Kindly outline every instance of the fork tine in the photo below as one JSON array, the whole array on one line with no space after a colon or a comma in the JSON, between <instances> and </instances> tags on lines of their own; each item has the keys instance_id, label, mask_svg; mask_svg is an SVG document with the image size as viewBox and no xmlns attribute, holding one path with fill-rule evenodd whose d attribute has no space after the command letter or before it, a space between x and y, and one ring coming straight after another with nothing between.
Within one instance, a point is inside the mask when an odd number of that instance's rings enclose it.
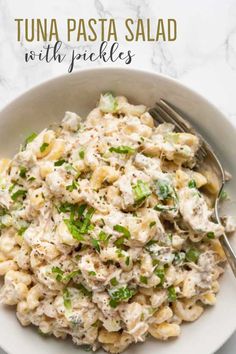
<instances>
[{"instance_id":1,"label":"fork tine","mask_svg":"<svg viewBox=\"0 0 236 354\"><path fill-rule=\"evenodd\" d=\"M160 104L173 118L173 120L177 121L180 126L181 124L181 126L185 132L189 132L199 136L199 135L191 125L178 113L164 100L162 99L160 100ZM206 146L205 148L205 143L202 138L201 136L200 138L202 144L199 149L197 155L202 159L204 159L207 155Z\"/></svg>"},{"instance_id":2,"label":"fork tine","mask_svg":"<svg viewBox=\"0 0 236 354\"><path fill-rule=\"evenodd\" d=\"M164 100L161 99L160 102L156 103L155 107L149 111L152 116L160 123L164 123L165 122L169 123L174 124L178 131L182 132L186 132L194 134L198 136L199 135L189 123L178 113ZM206 143L200 136L201 145L197 152L196 156L199 161L200 161L204 160L207 155Z\"/></svg>"},{"instance_id":3,"label":"fork tine","mask_svg":"<svg viewBox=\"0 0 236 354\"><path fill-rule=\"evenodd\" d=\"M159 122L161 117L162 122L166 122L169 123L174 124L177 129L178 130L183 132L184 131L182 127L178 124L178 122L171 117L160 105L159 103L156 103L155 108L150 111L150 114L153 114L154 112L155 117L153 118L157 117L157 119Z\"/></svg>"},{"instance_id":4,"label":"fork tine","mask_svg":"<svg viewBox=\"0 0 236 354\"><path fill-rule=\"evenodd\" d=\"M155 120L156 121L159 123L165 123L165 119L159 114L158 113L156 110L157 109L150 109L149 112L151 115Z\"/></svg>"},{"instance_id":5,"label":"fork tine","mask_svg":"<svg viewBox=\"0 0 236 354\"><path fill-rule=\"evenodd\" d=\"M193 129L189 123L184 120L182 116L173 109L165 100L161 99L159 103L159 104L165 111L174 121L174 122L178 122L178 123L181 127L183 131L188 132L189 132Z\"/></svg>"}]
</instances>

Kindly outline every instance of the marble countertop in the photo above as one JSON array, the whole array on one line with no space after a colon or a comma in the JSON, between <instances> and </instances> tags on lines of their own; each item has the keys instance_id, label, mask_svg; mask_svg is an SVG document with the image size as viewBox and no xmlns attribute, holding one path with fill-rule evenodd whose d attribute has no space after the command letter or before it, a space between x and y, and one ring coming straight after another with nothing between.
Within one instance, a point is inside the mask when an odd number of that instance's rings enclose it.
<instances>
[{"instance_id":1,"label":"marble countertop","mask_svg":"<svg viewBox=\"0 0 236 354\"><path fill-rule=\"evenodd\" d=\"M117 1L105 0L74 0L69 2L65 0L37 0L0 0L0 109L21 93L39 83L55 76L66 73L66 63L24 62L24 54L28 49L40 50L43 44L42 42L27 43L24 39L17 43L15 18L55 18L62 23L65 18L115 18L118 24L125 18L150 18L154 20L161 17L166 18L175 18L177 22L177 40L173 42L145 42L127 43L121 40L120 44L123 50L131 49L135 54L130 67L150 70L165 74L175 78L202 94L219 108L228 118L236 126L236 101L235 97L236 87L236 0L217 1L213 0L201 0L196 2L187 0L121 0ZM236 333L216 354L235 354L236 341ZM68 49L73 47L80 51L92 51L97 47L96 43L73 43L68 44ZM82 68L98 65L116 65L127 66L123 63L106 63L99 62L93 63L80 61L76 66L76 70ZM0 349L0 354L4 353Z\"/></svg>"}]
</instances>

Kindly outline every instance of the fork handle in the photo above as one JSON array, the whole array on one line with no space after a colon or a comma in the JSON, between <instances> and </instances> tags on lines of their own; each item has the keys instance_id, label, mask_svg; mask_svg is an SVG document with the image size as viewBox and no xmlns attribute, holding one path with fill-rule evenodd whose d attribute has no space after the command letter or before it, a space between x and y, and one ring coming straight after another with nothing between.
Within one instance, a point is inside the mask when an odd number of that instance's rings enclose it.
<instances>
[{"instance_id":1,"label":"fork handle","mask_svg":"<svg viewBox=\"0 0 236 354\"><path fill-rule=\"evenodd\" d=\"M224 251L227 259L233 272L235 277L236 277L236 255L225 233L223 233L220 237L219 239L223 248Z\"/></svg>"}]
</instances>

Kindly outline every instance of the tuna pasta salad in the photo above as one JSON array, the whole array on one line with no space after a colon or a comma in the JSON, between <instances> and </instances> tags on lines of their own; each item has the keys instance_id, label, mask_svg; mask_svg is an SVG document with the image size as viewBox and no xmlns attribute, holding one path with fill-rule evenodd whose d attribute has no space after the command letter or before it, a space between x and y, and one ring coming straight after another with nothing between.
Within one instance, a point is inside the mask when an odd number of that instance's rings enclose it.
<instances>
[{"instance_id":1,"label":"tuna pasta salad","mask_svg":"<svg viewBox=\"0 0 236 354\"><path fill-rule=\"evenodd\" d=\"M16 306L16 315L22 326L35 325L42 335L52 335L58 338L70 337L75 344L95 351L102 347L106 352L115 353L123 352L131 343L143 342L150 336L160 341L181 335L181 323L196 321L208 306L214 305L219 287L218 279L223 272L225 257L218 238L225 228L214 222L212 205L206 190L215 190L212 179L196 171L196 153L200 144L197 136L185 133L176 133L172 124L155 125L153 119L144 105L131 105L126 98L108 93L101 96L97 107L83 119L75 113L66 112L61 123L38 134L33 133L28 137L12 160L0 159L0 273L4 281L0 291L0 300L3 304ZM233 227L228 221L225 230L232 231Z\"/></svg>"}]
</instances>

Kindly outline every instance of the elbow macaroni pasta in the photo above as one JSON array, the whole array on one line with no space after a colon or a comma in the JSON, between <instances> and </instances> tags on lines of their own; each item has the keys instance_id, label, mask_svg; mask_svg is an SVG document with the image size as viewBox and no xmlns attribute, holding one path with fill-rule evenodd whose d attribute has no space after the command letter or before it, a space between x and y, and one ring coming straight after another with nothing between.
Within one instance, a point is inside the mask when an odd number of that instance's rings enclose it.
<instances>
[{"instance_id":1,"label":"elbow macaroni pasta","mask_svg":"<svg viewBox=\"0 0 236 354\"><path fill-rule=\"evenodd\" d=\"M222 273L225 257L218 238L224 229L213 221L211 207L205 191L215 192L217 186L209 171L197 172L195 155L199 147L198 137L188 133L176 133L172 124L163 124L155 127L154 121L144 105L131 105L125 97L115 97L109 93L101 96L98 106L84 119L71 112L66 112L61 124L53 130L46 129L39 133L30 135L12 160L0 159L0 276L4 277L4 284L0 291L0 301L7 305L16 305L17 318L23 326L36 325L41 333L61 338L71 337L75 344L88 346L94 351L102 347L106 352L119 353L126 349L130 344L145 341L148 335L163 341L180 335L182 321L191 322L198 319L206 307L214 305L219 287L218 279Z\"/></svg>"}]
</instances>

